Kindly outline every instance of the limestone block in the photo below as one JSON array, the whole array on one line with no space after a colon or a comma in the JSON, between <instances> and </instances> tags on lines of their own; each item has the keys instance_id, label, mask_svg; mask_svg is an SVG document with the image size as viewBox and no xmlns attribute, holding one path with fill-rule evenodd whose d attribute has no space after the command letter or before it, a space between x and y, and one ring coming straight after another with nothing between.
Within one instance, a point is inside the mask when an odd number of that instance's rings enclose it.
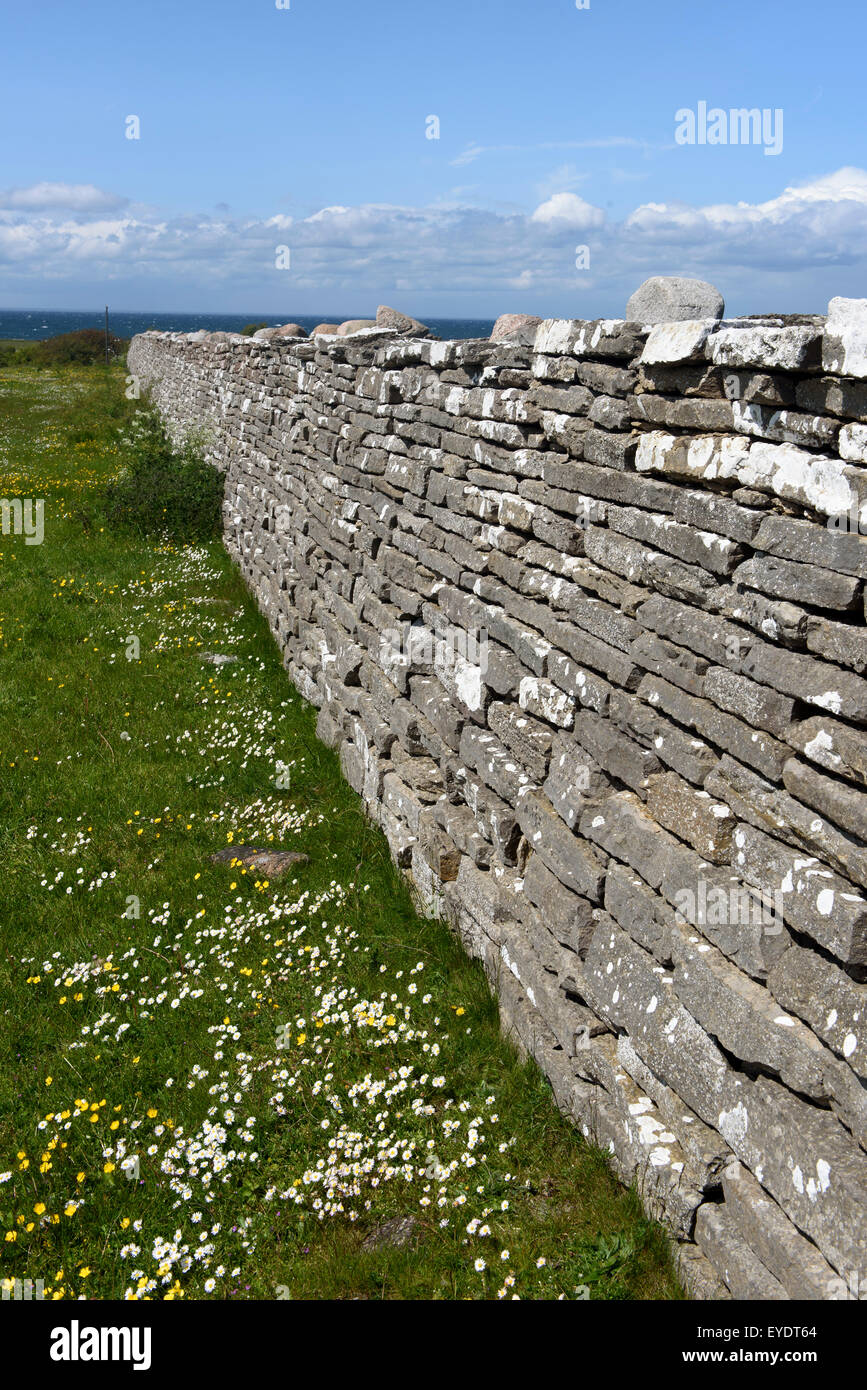
<instances>
[{"instance_id":1,"label":"limestone block","mask_svg":"<svg viewBox=\"0 0 867 1390\"><path fill-rule=\"evenodd\" d=\"M867 965L867 901L846 881L829 869L818 858L794 851L750 825L740 823L735 831L733 864L748 881L766 893L779 894L784 919L816 941L847 965Z\"/></svg>"},{"instance_id":2,"label":"limestone block","mask_svg":"<svg viewBox=\"0 0 867 1390\"><path fill-rule=\"evenodd\" d=\"M546 865L565 886L596 902L601 901L605 872L604 862L592 848L572 833L544 794L535 787L523 790L518 803L518 818L525 837Z\"/></svg>"},{"instance_id":3,"label":"limestone block","mask_svg":"<svg viewBox=\"0 0 867 1390\"><path fill-rule=\"evenodd\" d=\"M639 359L642 364L666 364L687 362L698 358L710 332L716 325L716 317L707 317L676 322L668 321L658 322L652 329Z\"/></svg>"},{"instance_id":4,"label":"limestone block","mask_svg":"<svg viewBox=\"0 0 867 1390\"><path fill-rule=\"evenodd\" d=\"M838 967L815 952L792 944L774 965L768 975L768 989L781 1004L807 1022L814 1032L834 1050L863 1080L867 1080L867 986L854 981Z\"/></svg>"},{"instance_id":5,"label":"limestone block","mask_svg":"<svg viewBox=\"0 0 867 1390\"><path fill-rule=\"evenodd\" d=\"M784 1288L752 1250L724 1205L705 1203L698 1211L695 1226L695 1240L714 1268L719 1270L734 1298L749 1301L786 1301L789 1297Z\"/></svg>"},{"instance_id":6,"label":"limestone block","mask_svg":"<svg viewBox=\"0 0 867 1390\"><path fill-rule=\"evenodd\" d=\"M826 1300L848 1300L851 1296L847 1285L822 1257L814 1245L800 1234L794 1225L742 1164L733 1161L723 1173L725 1210L737 1227L742 1237L766 1267L781 1284L790 1299Z\"/></svg>"},{"instance_id":7,"label":"limestone block","mask_svg":"<svg viewBox=\"0 0 867 1390\"><path fill-rule=\"evenodd\" d=\"M651 775L646 781L646 804L648 810L660 824L685 841L706 859L715 864L729 863L735 819L727 804L712 797L707 790L696 790L674 772Z\"/></svg>"},{"instance_id":8,"label":"limestone block","mask_svg":"<svg viewBox=\"0 0 867 1390\"><path fill-rule=\"evenodd\" d=\"M825 370L860 379L867 379L867 299L850 299L840 297L830 300L823 341L822 364Z\"/></svg>"},{"instance_id":9,"label":"limestone block","mask_svg":"<svg viewBox=\"0 0 867 1390\"><path fill-rule=\"evenodd\" d=\"M727 367L755 367L773 369L793 370L818 364L821 332L818 327L786 325L777 327L760 325L724 327L712 335L708 343L709 355L715 365Z\"/></svg>"}]
</instances>

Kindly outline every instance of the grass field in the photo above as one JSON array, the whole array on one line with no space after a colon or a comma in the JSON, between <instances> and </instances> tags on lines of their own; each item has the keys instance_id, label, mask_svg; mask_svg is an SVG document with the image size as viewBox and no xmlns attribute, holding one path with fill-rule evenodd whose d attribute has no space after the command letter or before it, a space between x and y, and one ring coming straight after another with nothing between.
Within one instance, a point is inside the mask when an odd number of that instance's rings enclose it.
<instances>
[{"instance_id":1,"label":"grass field","mask_svg":"<svg viewBox=\"0 0 867 1390\"><path fill-rule=\"evenodd\" d=\"M114 535L99 517L98 490L123 462L123 369L15 370L0 371L0 498L45 498L44 542L0 536L0 1012L0 1277L43 1280L46 1298L680 1299L664 1236L556 1110L545 1079L502 1041L486 980L441 924L418 919L379 833L365 820L331 753L315 740L315 714L291 689L270 635L218 541L193 548ZM274 883L210 859L220 849L246 843L304 851L310 861ZM408 1245L364 1249L364 1239L394 1217L415 1217ZM205 652L238 659L218 668L200 660Z\"/></svg>"}]
</instances>

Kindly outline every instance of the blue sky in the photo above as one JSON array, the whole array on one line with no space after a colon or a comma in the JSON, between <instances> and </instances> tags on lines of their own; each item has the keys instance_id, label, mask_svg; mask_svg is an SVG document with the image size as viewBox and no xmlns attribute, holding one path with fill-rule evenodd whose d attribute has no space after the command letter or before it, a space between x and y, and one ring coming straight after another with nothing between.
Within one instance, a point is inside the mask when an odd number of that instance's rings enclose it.
<instances>
[{"instance_id":1,"label":"blue sky","mask_svg":"<svg viewBox=\"0 0 867 1390\"><path fill-rule=\"evenodd\" d=\"M88 308L108 302L118 309L369 315L383 301L418 315L491 316L513 310L569 316L621 315L630 292L648 275L683 273L713 280L731 312L822 311L831 295L867 295L867 167L864 63L867 17L851 0L736 0L711 6L696 0L591 0L584 10L572 0L292 0L281 10L273 0L44 0L36 5L3 0L0 99L0 303L3 307ZM678 144L676 113L707 108L767 110L783 140L780 153L765 154L765 143ZM140 121L140 139L125 138L130 115Z\"/></svg>"}]
</instances>

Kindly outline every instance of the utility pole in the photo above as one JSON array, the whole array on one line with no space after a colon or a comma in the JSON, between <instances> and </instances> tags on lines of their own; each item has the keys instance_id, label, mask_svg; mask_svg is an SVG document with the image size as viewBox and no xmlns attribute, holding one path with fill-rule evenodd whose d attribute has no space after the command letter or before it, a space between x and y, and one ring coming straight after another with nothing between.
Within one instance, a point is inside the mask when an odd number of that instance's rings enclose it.
<instances>
[{"instance_id":1,"label":"utility pole","mask_svg":"<svg viewBox=\"0 0 867 1390\"><path fill-rule=\"evenodd\" d=\"M106 366L109 366L109 345L108 306L105 306L105 352Z\"/></svg>"}]
</instances>

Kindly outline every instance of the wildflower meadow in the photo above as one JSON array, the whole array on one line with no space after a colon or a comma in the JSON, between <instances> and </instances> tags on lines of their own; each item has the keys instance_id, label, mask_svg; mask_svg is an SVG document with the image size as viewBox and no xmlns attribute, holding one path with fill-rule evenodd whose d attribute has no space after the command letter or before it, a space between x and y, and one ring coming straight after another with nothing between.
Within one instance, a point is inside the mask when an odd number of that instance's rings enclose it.
<instances>
[{"instance_id":1,"label":"wildflower meadow","mask_svg":"<svg viewBox=\"0 0 867 1390\"><path fill-rule=\"evenodd\" d=\"M0 1280L40 1280L45 1300L558 1299L681 1299L665 1238L557 1110L544 1077L503 1039L487 981L442 923L420 919L382 838L341 778L336 757L315 738L315 714L290 687L273 640L218 539L118 528L103 501L106 485L130 476L140 402L125 400L123 367L37 370L27 365L0 369L0 496L44 499L44 538L31 546L11 531L0 538L0 1012ZM252 846L307 856L272 879L223 850Z\"/></svg>"}]
</instances>

